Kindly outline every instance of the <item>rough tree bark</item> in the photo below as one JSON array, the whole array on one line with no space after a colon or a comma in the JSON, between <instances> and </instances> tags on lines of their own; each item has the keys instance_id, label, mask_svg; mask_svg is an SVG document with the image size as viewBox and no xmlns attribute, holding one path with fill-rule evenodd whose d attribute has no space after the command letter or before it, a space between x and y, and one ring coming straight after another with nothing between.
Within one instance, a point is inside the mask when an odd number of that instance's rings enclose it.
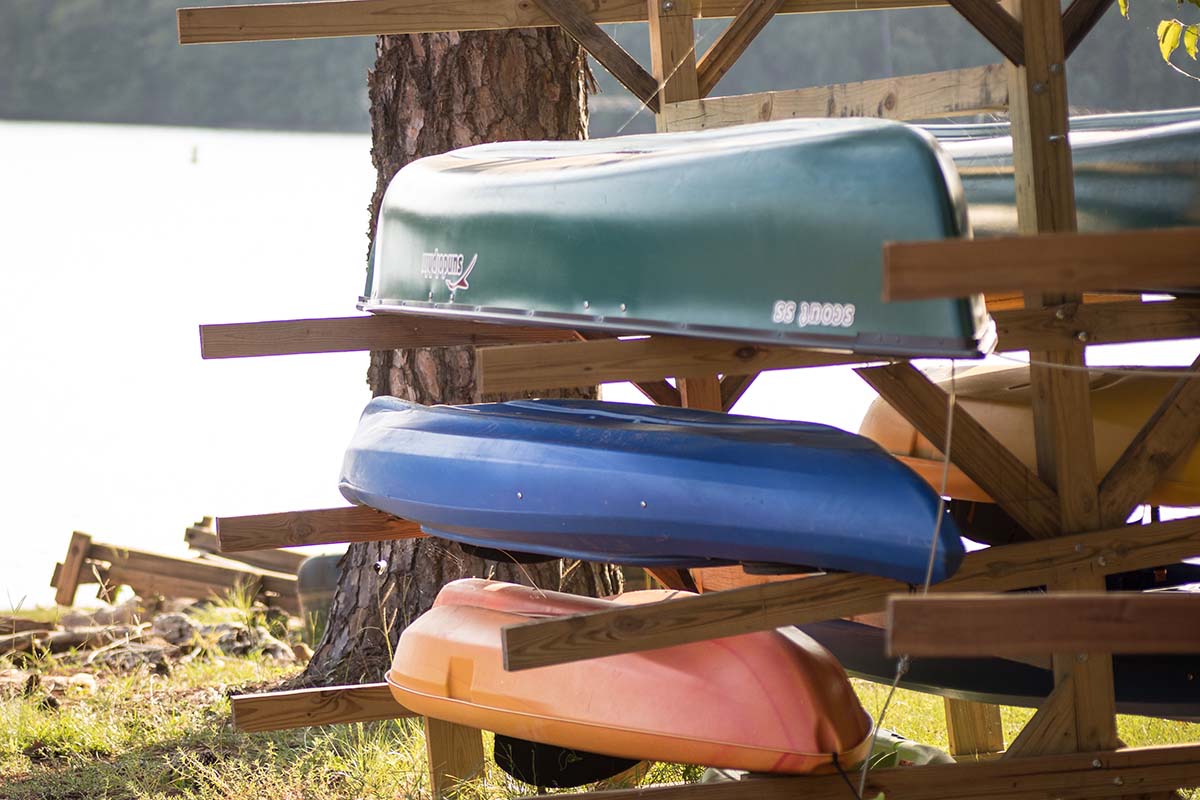
<instances>
[{"instance_id":1,"label":"rough tree bark","mask_svg":"<svg viewBox=\"0 0 1200 800\"><path fill-rule=\"evenodd\" d=\"M382 195L394 173L416 158L482 142L528 139L577 139L586 137L586 90L591 77L580 49L557 28L529 30L378 37L376 64L369 77L373 140L372 155L379 177L370 209L372 237ZM589 595L615 593L621 586L620 570L602 565L556 561L531 566L486 561L467 554L448 541L433 538L352 545L345 556L326 631L304 676L307 683L375 682L382 677L399 633L410 620L429 608L440 586L460 577L481 576ZM475 377L475 353L471 347L372 352L368 380L375 396L390 394L426 404L478 402L500 398L480 397ZM537 392L539 396L595 396L592 392Z\"/></svg>"}]
</instances>

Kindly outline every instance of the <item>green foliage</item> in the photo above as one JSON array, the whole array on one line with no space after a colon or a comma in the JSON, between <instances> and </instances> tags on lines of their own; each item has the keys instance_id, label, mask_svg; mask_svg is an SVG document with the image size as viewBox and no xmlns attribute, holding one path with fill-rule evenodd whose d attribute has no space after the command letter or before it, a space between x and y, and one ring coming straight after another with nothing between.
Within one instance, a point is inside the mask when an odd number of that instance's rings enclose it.
<instances>
[{"instance_id":1,"label":"green foliage","mask_svg":"<svg viewBox=\"0 0 1200 800\"><path fill-rule=\"evenodd\" d=\"M1193 60L1197 60L1198 46L1200 39L1200 25L1195 24L1189 25L1177 19L1162 19L1158 24L1156 33L1158 41L1160 53L1164 61L1170 64L1171 55L1183 44L1185 51ZM1125 17L1129 17L1129 9L1128 0L1119 0L1120 13ZM1186 2L1200 8L1200 0L1176 0L1176 5L1181 6Z\"/></svg>"}]
</instances>

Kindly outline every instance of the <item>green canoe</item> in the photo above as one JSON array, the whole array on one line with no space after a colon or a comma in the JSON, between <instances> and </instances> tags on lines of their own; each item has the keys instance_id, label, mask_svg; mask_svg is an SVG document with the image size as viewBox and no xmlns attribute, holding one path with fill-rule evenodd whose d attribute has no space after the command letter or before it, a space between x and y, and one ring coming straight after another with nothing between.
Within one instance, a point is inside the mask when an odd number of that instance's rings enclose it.
<instances>
[{"instance_id":1,"label":"green canoe","mask_svg":"<svg viewBox=\"0 0 1200 800\"><path fill-rule=\"evenodd\" d=\"M957 173L929 133L898 123L870 119L786 121L695 133L643 135L579 142L524 142L482 145L416 161L396 174L384 199L363 308L373 312L425 313L541 323L615 332L666 333L830 348L872 354L973 357L989 350L995 334L980 297L885 304L881 299L881 246L886 241L939 239L966 235L965 206Z\"/></svg>"},{"instance_id":2,"label":"green canoe","mask_svg":"<svg viewBox=\"0 0 1200 800\"><path fill-rule=\"evenodd\" d=\"M1200 108L1071 118L1069 139L1074 167L1078 226L1083 233L1200 225ZM955 161L965 189L973 233L978 237L1017 234L1011 144L1007 124L985 125L929 126Z\"/></svg>"}]
</instances>

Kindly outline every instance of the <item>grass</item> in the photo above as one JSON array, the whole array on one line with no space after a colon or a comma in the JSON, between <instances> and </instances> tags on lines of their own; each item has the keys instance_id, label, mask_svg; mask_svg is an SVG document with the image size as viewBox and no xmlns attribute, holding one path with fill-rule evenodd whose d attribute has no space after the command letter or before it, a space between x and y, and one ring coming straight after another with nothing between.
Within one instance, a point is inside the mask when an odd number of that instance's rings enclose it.
<instances>
[{"instance_id":1,"label":"grass","mask_svg":"<svg viewBox=\"0 0 1200 800\"><path fill-rule=\"evenodd\" d=\"M419 724L406 720L249 735L231 729L226 691L242 685L278 682L296 671L259 659L214 658L177 664L168 678L149 674L101 675L97 693L69 692L56 711L40 705L35 697L0 700L0 798L6 800L88 798L168 798L284 800L391 797L428 798L423 738ZM900 690L888 710L885 726L913 739L944 748L947 744L940 698ZM1119 731L1130 746L1200 741L1200 726L1122 716ZM464 800L497 800L534 793L490 765L486 774L464 791ZM656 764L643 783L698 780L699 768ZM866 709L876 716L886 695L886 687L854 681ZM1024 709L1003 709L1006 738L1009 742L1032 712ZM71 671L56 662L42 667Z\"/></svg>"}]
</instances>

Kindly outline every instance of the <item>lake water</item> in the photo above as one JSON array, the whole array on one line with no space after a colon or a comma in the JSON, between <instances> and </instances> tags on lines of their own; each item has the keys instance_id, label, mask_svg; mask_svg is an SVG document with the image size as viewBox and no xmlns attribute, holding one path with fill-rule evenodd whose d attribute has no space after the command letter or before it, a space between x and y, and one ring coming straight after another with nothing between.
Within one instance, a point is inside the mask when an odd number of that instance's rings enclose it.
<instances>
[{"instance_id":1,"label":"lake water","mask_svg":"<svg viewBox=\"0 0 1200 800\"><path fill-rule=\"evenodd\" d=\"M335 483L343 451L369 393L365 385L366 353L204 362L199 356L198 324L352 314L364 274L367 210L375 179L367 137L115 126L0 122L0 545L0 607L50 603L52 565L63 557L72 530L86 531L103 542L184 555L183 529L203 515L239 515L342 505ZM738 412L823 422L854 430L874 394L844 367L763 375L740 402ZM1096 363L1189 363L1197 344L1092 351ZM641 398L629 386L604 387L606 398L628 400Z\"/></svg>"}]
</instances>

